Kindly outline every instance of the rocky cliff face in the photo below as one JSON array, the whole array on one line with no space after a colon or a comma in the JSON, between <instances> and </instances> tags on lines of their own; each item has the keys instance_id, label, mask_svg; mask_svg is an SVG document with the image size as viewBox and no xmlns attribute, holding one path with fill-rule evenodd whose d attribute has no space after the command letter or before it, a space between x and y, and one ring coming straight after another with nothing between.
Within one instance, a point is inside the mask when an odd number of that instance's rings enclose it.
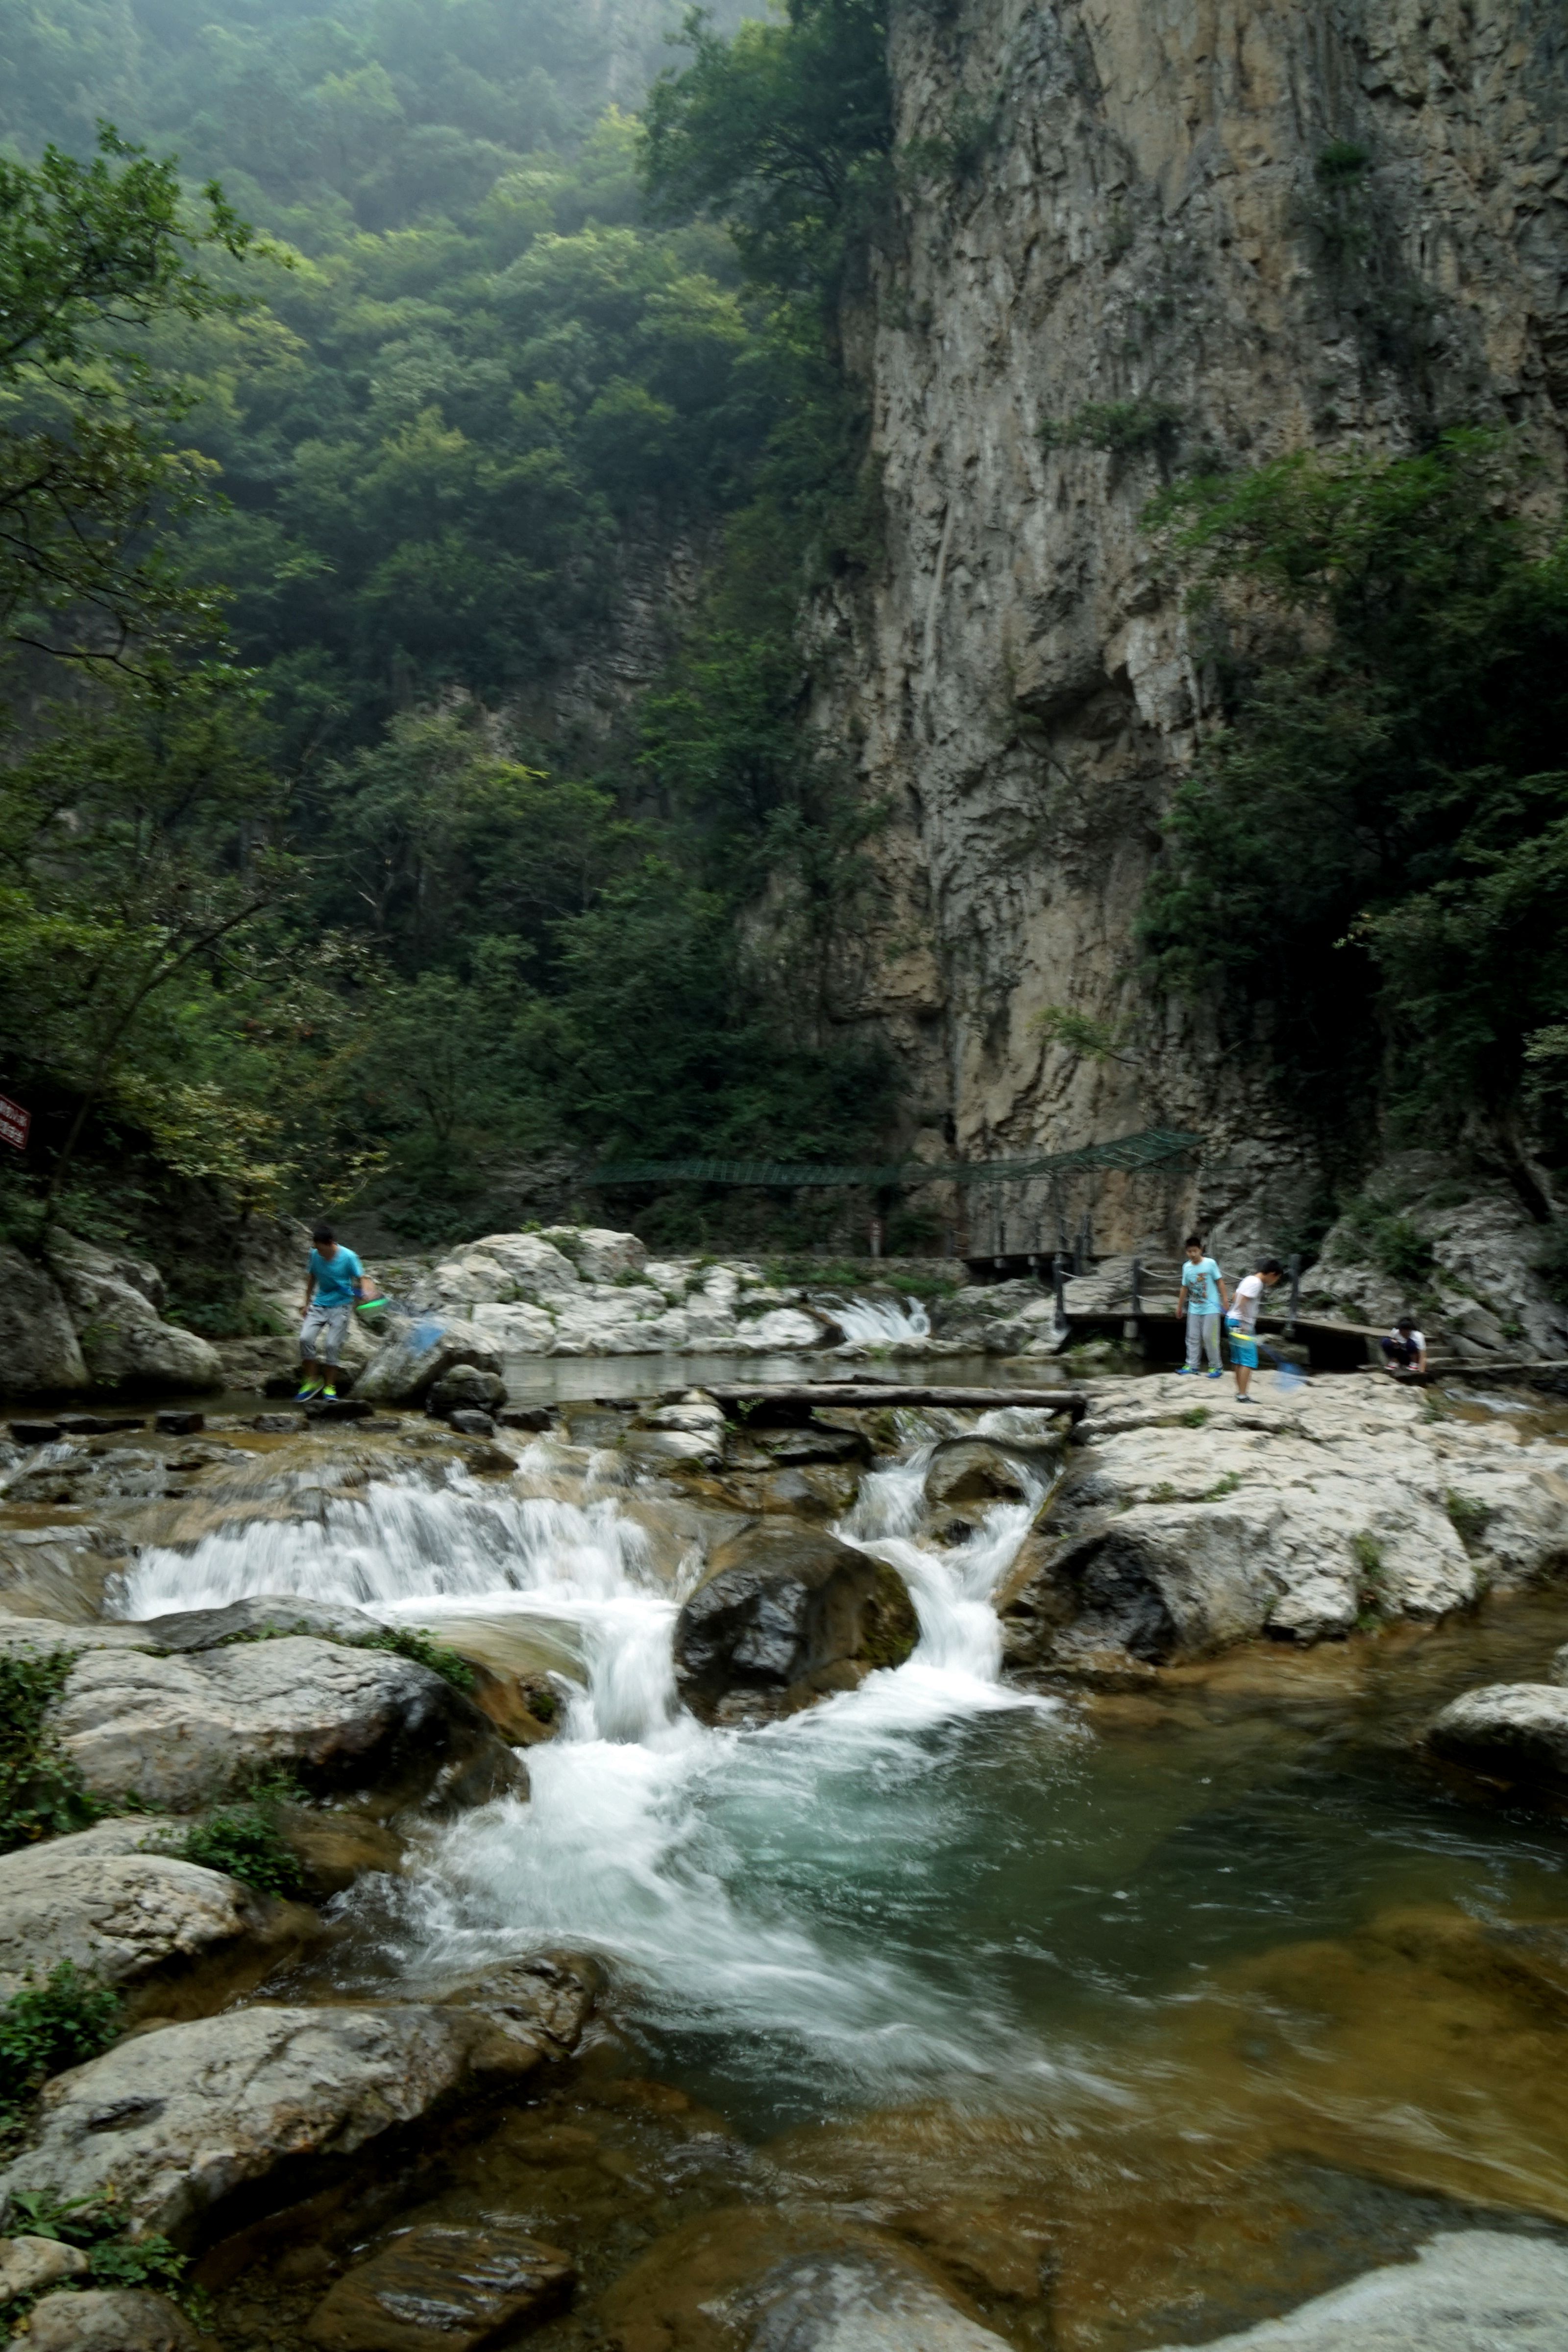
<instances>
[{"instance_id":1,"label":"rocky cliff face","mask_svg":"<svg viewBox=\"0 0 1568 2352\"><path fill-rule=\"evenodd\" d=\"M1261 0L901 0L892 37L900 143L931 166L909 181L858 330L886 488L887 571L871 589L824 604L817 720L856 750L862 786L892 807L880 855L889 899L880 964L850 1009L893 1036L915 1075L915 1123L937 1155L944 1125L965 1156L1057 1149L1163 1121L1203 1129L1214 1141L1195 1189L1205 1217L1288 1225L1311 1180L1300 1142L1249 1097L1245 1073L1221 1068L1201 1021L1141 995L1132 927L1163 803L1191 754L1208 697L1174 586L1162 577L1139 515L1171 464L1255 464L1293 446L1403 448L1443 421L1513 420L1556 455L1568 383L1563 165L1568 153L1568 30L1545 0L1331 0L1317 7ZM1142 1031L1137 1064L1089 1062L1041 1037L1040 1009L1055 1003ZM1101 1197L1100 1238L1123 1246L1193 1202L1148 1183ZM1133 408L1121 454L1081 438L1089 406Z\"/></svg>"}]
</instances>

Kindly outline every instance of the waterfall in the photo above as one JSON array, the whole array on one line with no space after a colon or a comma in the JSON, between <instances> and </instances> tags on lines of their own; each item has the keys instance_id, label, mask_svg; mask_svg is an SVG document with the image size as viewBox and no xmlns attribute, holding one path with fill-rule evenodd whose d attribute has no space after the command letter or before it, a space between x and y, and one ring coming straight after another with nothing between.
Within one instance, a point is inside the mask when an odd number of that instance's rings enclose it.
<instances>
[{"instance_id":1,"label":"waterfall","mask_svg":"<svg viewBox=\"0 0 1568 2352\"><path fill-rule=\"evenodd\" d=\"M436 1984L546 1943L598 1950L613 1964L634 2029L665 2052L711 2053L774 2110L850 2084L869 2099L963 2080L997 2095L1024 2079L1058 2074L1063 2063L973 1993L941 1985L840 1910L860 1873L902 1879L951 1843L944 1764L976 1720L1007 1712L1039 1719L1057 1706L998 1685L999 1631L988 1600L1026 1531L1037 1497L992 1507L969 1544L941 1550L921 1542L924 1481L935 1446L928 1426L907 1415L902 1458L868 1475L838 1534L901 1570L913 1598L921 1636L909 1662L799 1716L749 1732L706 1727L679 1706L671 1661L678 1596L653 1573L647 1540L613 1498L580 1503L516 1497L458 1475L443 1486L386 1481L326 1502L311 1519L249 1524L207 1537L190 1552L150 1551L120 1579L115 1613L145 1615L274 1591L334 1600L439 1628L468 1617L550 1635L566 1664L564 1718L556 1738L528 1752L532 1797L489 1805L432 1834L406 1879L361 1888L341 1906L350 1926L358 1911L412 1984Z\"/></svg>"},{"instance_id":2,"label":"waterfall","mask_svg":"<svg viewBox=\"0 0 1568 2352\"><path fill-rule=\"evenodd\" d=\"M890 1301L875 1301L860 1298L824 1301L849 1345L874 1347L923 1342L931 1337L930 1316L923 1303L910 1297L900 1306Z\"/></svg>"}]
</instances>

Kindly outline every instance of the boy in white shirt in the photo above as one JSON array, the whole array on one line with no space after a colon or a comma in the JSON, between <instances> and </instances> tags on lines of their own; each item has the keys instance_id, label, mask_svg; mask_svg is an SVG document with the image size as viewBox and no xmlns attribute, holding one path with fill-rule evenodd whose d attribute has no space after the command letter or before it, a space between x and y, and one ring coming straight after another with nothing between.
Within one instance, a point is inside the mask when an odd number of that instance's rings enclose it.
<instances>
[{"instance_id":1,"label":"boy in white shirt","mask_svg":"<svg viewBox=\"0 0 1568 2352\"><path fill-rule=\"evenodd\" d=\"M1384 1368L1397 1379L1425 1375L1427 1367L1425 1334L1418 1328L1413 1317L1404 1316L1381 1341Z\"/></svg>"},{"instance_id":2,"label":"boy in white shirt","mask_svg":"<svg viewBox=\"0 0 1568 2352\"><path fill-rule=\"evenodd\" d=\"M1237 1287L1227 1317L1226 1330L1238 1399L1247 1396L1251 1376L1258 1362L1257 1323L1262 1297L1278 1285L1284 1271L1277 1259L1264 1258L1256 1272L1244 1277Z\"/></svg>"},{"instance_id":3,"label":"boy in white shirt","mask_svg":"<svg viewBox=\"0 0 1568 2352\"><path fill-rule=\"evenodd\" d=\"M1185 1316L1186 1360L1180 1376L1197 1376L1202 1354L1207 1354L1210 1380L1222 1378L1219 1316L1230 1301L1217 1262L1205 1254L1202 1237L1194 1234L1184 1243L1185 1261L1181 1271L1177 1308L1178 1317Z\"/></svg>"}]
</instances>

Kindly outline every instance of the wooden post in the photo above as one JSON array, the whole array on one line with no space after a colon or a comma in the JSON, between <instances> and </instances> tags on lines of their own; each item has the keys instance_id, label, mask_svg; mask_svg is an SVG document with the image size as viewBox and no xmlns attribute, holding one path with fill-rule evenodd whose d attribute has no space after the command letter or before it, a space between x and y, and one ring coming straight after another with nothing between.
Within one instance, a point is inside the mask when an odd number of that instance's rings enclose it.
<instances>
[{"instance_id":1,"label":"wooden post","mask_svg":"<svg viewBox=\"0 0 1568 2352\"><path fill-rule=\"evenodd\" d=\"M1133 1256L1131 1266L1131 1313L1135 1319L1142 1315L1141 1289L1142 1284L1142 1271L1141 1261Z\"/></svg>"},{"instance_id":2,"label":"wooden post","mask_svg":"<svg viewBox=\"0 0 1568 2352\"><path fill-rule=\"evenodd\" d=\"M1290 1292L1289 1313L1286 1328L1289 1336L1294 1336L1300 1303L1301 1271L1301 1261L1300 1254L1293 1254L1289 1261Z\"/></svg>"},{"instance_id":3,"label":"wooden post","mask_svg":"<svg viewBox=\"0 0 1568 2352\"><path fill-rule=\"evenodd\" d=\"M1065 1297L1065 1286L1066 1279L1064 1257L1058 1252L1053 1258L1052 1275L1055 1301L1056 1319L1058 1325L1065 1323L1066 1318Z\"/></svg>"},{"instance_id":4,"label":"wooden post","mask_svg":"<svg viewBox=\"0 0 1568 2352\"><path fill-rule=\"evenodd\" d=\"M879 1260L882 1255L883 1228L882 1220L879 1214L873 1214L869 1228L869 1251L872 1260Z\"/></svg>"}]
</instances>

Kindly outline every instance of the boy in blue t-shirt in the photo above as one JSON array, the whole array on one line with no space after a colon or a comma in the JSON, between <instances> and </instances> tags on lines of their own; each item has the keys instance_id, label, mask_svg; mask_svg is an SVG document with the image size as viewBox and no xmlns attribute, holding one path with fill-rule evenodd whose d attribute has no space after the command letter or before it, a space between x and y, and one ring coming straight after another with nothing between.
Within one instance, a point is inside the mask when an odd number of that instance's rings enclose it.
<instances>
[{"instance_id":1,"label":"boy in blue t-shirt","mask_svg":"<svg viewBox=\"0 0 1568 2352\"><path fill-rule=\"evenodd\" d=\"M1220 1315L1229 1303L1225 1282L1215 1260L1205 1254L1202 1236L1190 1235L1184 1244L1185 1260L1181 1272L1177 1312L1185 1318L1186 1360L1180 1376L1196 1376L1200 1369L1200 1355L1207 1355L1210 1379L1221 1379Z\"/></svg>"},{"instance_id":2,"label":"boy in blue t-shirt","mask_svg":"<svg viewBox=\"0 0 1568 2352\"><path fill-rule=\"evenodd\" d=\"M363 1296L363 1270L356 1255L337 1242L330 1224L315 1226L308 1265L304 1318L300 1337L303 1377L296 1401L306 1401L320 1394L330 1400L336 1397L335 1378L353 1307Z\"/></svg>"}]
</instances>

